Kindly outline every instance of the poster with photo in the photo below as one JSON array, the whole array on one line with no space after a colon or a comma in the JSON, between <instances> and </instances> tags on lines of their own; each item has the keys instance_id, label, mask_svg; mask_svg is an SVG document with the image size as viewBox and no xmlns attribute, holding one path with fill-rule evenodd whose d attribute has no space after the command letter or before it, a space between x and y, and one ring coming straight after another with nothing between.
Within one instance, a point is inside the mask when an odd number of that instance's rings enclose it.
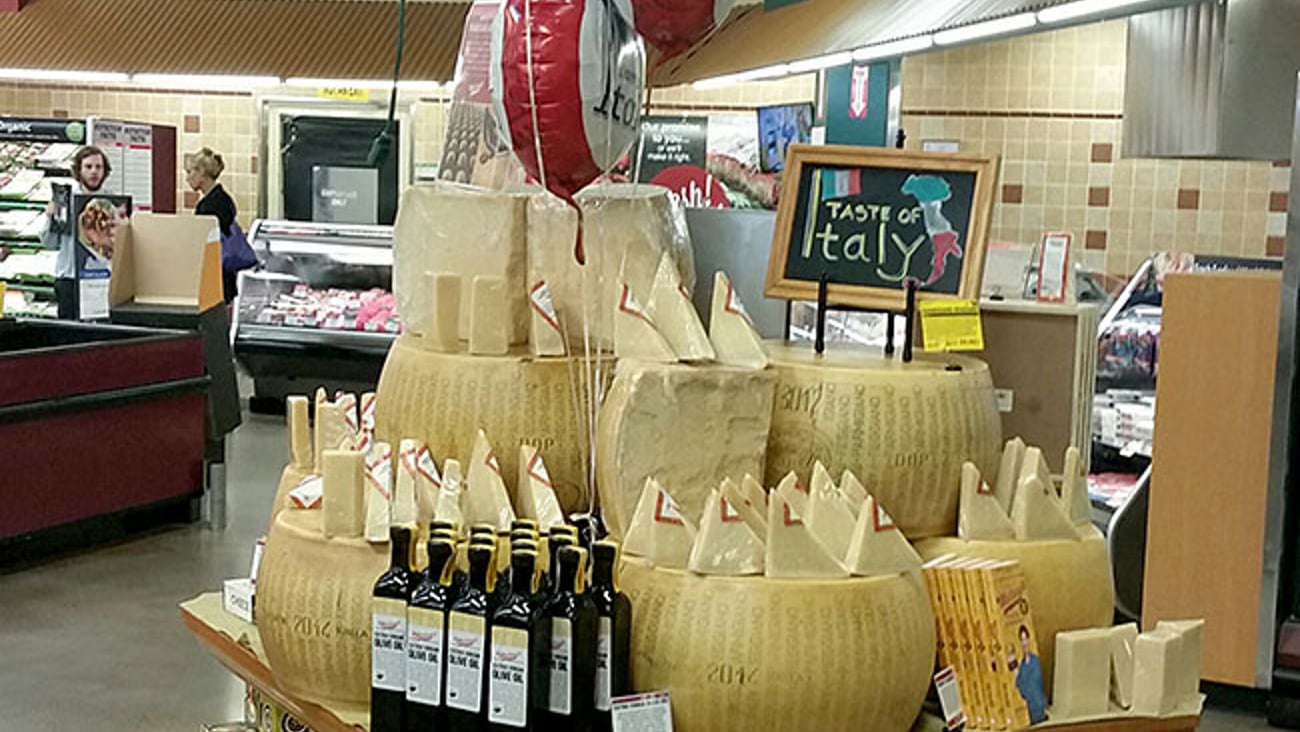
<instances>
[{"instance_id":1,"label":"poster with photo","mask_svg":"<svg viewBox=\"0 0 1300 732\"><path fill-rule=\"evenodd\" d=\"M113 258L117 245L119 230L128 223L132 212L132 200L130 196L98 194L72 196L73 223L76 231L74 246L77 282L78 316L79 320L100 320L109 318L109 291Z\"/></svg>"}]
</instances>

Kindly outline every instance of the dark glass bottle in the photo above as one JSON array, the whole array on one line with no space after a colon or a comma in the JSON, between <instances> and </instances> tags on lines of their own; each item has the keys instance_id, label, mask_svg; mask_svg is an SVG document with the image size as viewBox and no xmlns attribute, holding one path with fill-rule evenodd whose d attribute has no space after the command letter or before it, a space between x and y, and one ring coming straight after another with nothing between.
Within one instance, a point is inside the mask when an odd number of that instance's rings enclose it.
<instances>
[{"instance_id":1,"label":"dark glass bottle","mask_svg":"<svg viewBox=\"0 0 1300 732\"><path fill-rule=\"evenodd\" d=\"M608 732L612 731L611 699L631 693L630 675L631 625L632 610L630 601L618 588L620 548L616 542L600 541L593 545L592 553L593 579L590 593L597 610L596 676L595 681L595 728L597 732Z\"/></svg>"},{"instance_id":2,"label":"dark glass bottle","mask_svg":"<svg viewBox=\"0 0 1300 732\"><path fill-rule=\"evenodd\" d=\"M536 552L529 550L520 550L513 553L511 563L513 581L507 599L494 613L491 627L489 699L488 705L489 727L494 732L505 732L509 730L540 730L540 716L544 708L546 696L545 650L549 644L549 628L536 601Z\"/></svg>"},{"instance_id":3,"label":"dark glass bottle","mask_svg":"<svg viewBox=\"0 0 1300 732\"><path fill-rule=\"evenodd\" d=\"M494 610L495 570L495 548L490 545L474 545L469 548L469 581L465 589L453 602L448 621L446 695L447 729L453 732L480 732L486 729L485 700L488 676L487 669L490 619Z\"/></svg>"},{"instance_id":4,"label":"dark glass bottle","mask_svg":"<svg viewBox=\"0 0 1300 732\"><path fill-rule=\"evenodd\" d=\"M547 548L546 555L549 561L549 567L541 574L539 592L549 599L554 595L556 587L556 578L558 571L559 550L565 546L576 546L576 539L565 532L556 533L553 529L547 541Z\"/></svg>"},{"instance_id":5,"label":"dark glass bottle","mask_svg":"<svg viewBox=\"0 0 1300 732\"><path fill-rule=\"evenodd\" d=\"M511 591L512 583L511 578L512 552L511 548L512 540L509 531L503 530L495 533L497 568L498 579L496 592L498 604L504 603Z\"/></svg>"},{"instance_id":6,"label":"dark glass bottle","mask_svg":"<svg viewBox=\"0 0 1300 732\"><path fill-rule=\"evenodd\" d=\"M393 526L390 530L391 560L390 568L377 580L372 593L371 668L371 729L375 732L402 732L406 684L405 679L405 644L407 632L406 606L412 583L412 528L404 526Z\"/></svg>"},{"instance_id":7,"label":"dark glass bottle","mask_svg":"<svg viewBox=\"0 0 1300 732\"><path fill-rule=\"evenodd\" d=\"M538 531L538 525L537 520L525 518L518 518L512 521L511 526L512 533L515 531L522 529L528 529L535 533Z\"/></svg>"},{"instance_id":8,"label":"dark glass bottle","mask_svg":"<svg viewBox=\"0 0 1300 732\"><path fill-rule=\"evenodd\" d=\"M436 534L441 530L450 531L455 537L458 533L458 528L455 522L443 520L433 520L430 525L430 534Z\"/></svg>"},{"instance_id":9,"label":"dark glass bottle","mask_svg":"<svg viewBox=\"0 0 1300 732\"><path fill-rule=\"evenodd\" d=\"M597 615L595 606L584 587L586 559L586 551L572 546L562 546L558 552L558 574L556 580L556 591L546 607L545 616L550 619L551 636L548 680L548 699L545 729L556 732L591 732L593 723Z\"/></svg>"},{"instance_id":10,"label":"dark glass bottle","mask_svg":"<svg viewBox=\"0 0 1300 732\"><path fill-rule=\"evenodd\" d=\"M414 585L408 605L406 704L403 716L404 729L408 732L426 732L441 728L445 723L443 687L446 665L446 637L447 613L454 599L452 581L454 543L436 537L428 543L429 565Z\"/></svg>"}]
</instances>

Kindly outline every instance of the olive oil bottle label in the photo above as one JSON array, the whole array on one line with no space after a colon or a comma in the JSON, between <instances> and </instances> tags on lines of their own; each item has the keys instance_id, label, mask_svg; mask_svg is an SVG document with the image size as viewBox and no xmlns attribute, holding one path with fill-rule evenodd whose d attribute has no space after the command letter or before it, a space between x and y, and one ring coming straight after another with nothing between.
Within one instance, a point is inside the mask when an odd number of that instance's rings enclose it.
<instances>
[{"instance_id":1,"label":"olive oil bottle label","mask_svg":"<svg viewBox=\"0 0 1300 732\"><path fill-rule=\"evenodd\" d=\"M420 608L409 608L408 613L407 662L406 671L407 681L406 696L409 701L431 706L441 705L443 680L442 676L444 649L443 613Z\"/></svg>"},{"instance_id":2,"label":"olive oil bottle label","mask_svg":"<svg viewBox=\"0 0 1300 732\"><path fill-rule=\"evenodd\" d=\"M597 641L595 673L595 706L597 710L606 711L611 709L612 649L612 619L607 617L599 617L599 623Z\"/></svg>"},{"instance_id":3,"label":"olive oil bottle label","mask_svg":"<svg viewBox=\"0 0 1300 732\"><path fill-rule=\"evenodd\" d=\"M399 692L405 692L405 664L406 660L405 643L407 633L406 608L403 601L385 598L374 598L372 606L372 624L371 639L372 651L371 668L372 672L371 686L376 689Z\"/></svg>"},{"instance_id":4,"label":"olive oil bottle label","mask_svg":"<svg viewBox=\"0 0 1300 732\"><path fill-rule=\"evenodd\" d=\"M549 679L549 710L554 713L566 715L571 714L572 642L572 625L568 619L556 618L551 621L552 635L551 639Z\"/></svg>"},{"instance_id":5,"label":"olive oil bottle label","mask_svg":"<svg viewBox=\"0 0 1300 732\"><path fill-rule=\"evenodd\" d=\"M485 620L481 617L453 611L449 619L447 654L446 703L448 707L474 713L480 712L482 682L486 658Z\"/></svg>"},{"instance_id":6,"label":"olive oil bottle label","mask_svg":"<svg viewBox=\"0 0 1300 732\"><path fill-rule=\"evenodd\" d=\"M494 627L491 632L492 636L489 690L489 719L490 723L522 728L527 725L529 697L529 639L526 631L514 628Z\"/></svg>"}]
</instances>

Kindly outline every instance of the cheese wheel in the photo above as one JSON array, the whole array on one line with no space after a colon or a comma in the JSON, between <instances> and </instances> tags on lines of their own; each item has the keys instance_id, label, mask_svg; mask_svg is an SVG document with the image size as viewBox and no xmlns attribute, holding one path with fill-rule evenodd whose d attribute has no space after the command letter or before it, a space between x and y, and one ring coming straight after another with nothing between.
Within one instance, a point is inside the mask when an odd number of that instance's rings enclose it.
<instances>
[{"instance_id":1,"label":"cheese wheel","mask_svg":"<svg viewBox=\"0 0 1300 732\"><path fill-rule=\"evenodd\" d=\"M533 359L522 346L503 357L472 357L464 353L446 354L420 348L420 337L407 333L396 339L381 375L376 406L377 437L387 442L417 438L441 459L454 458L468 467L476 434L481 427L499 445L511 447L498 453L502 475L518 475L518 445L531 444L545 455L557 498L566 512L587 510L589 501L584 470L585 441L578 429L586 421L575 416L575 407L586 413L584 394L571 391L570 372L577 371L568 358Z\"/></svg>"},{"instance_id":2,"label":"cheese wheel","mask_svg":"<svg viewBox=\"0 0 1300 732\"><path fill-rule=\"evenodd\" d=\"M674 728L678 732L750 732L754 730L816 730L820 732L898 732L911 728L932 680L935 649L934 618L920 573L823 581L777 580L758 577L705 577L682 571L653 568L633 557L625 559L620 581L634 608L632 624L632 684L635 691L667 690L671 693Z\"/></svg>"},{"instance_id":3,"label":"cheese wheel","mask_svg":"<svg viewBox=\"0 0 1300 732\"><path fill-rule=\"evenodd\" d=\"M767 456L766 481L770 486L791 470L806 476L819 459L833 475L850 469L873 493L909 538L955 534L962 463L970 459L983 473L992 474L998 464L1001 429L988 366L977 359L954 355L917 354L911 363L879 356L876 352L848 347L830 348L819 358L809 346L768 343L777 385Z\"/></svg>"},{"instance_id":4,"label":"cheese wheel","mask_svg":"<svg viewBox=\"0 0 1300 732\"><path fill-rule=\"evenodd\" d=\"M1028 596L1031 605L1047 689L1052 689L1055 637L1058 632L1108 626L1112 623L1114 598L1110 560L1104 538L1094 529L1086 539L1027 542L1003 541L967 541L952 537L925 539L914 546L925 561L947 554L977 558L1018 561L1024 571Z\"/></svg>"}]
</instances>

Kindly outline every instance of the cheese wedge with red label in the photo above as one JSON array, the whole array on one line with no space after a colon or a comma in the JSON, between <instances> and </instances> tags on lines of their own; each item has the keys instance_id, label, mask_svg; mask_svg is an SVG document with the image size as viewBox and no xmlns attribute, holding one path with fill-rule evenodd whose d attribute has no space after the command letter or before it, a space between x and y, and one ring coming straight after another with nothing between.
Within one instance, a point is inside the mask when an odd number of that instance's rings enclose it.
<instances>
[{"instance_id":1,"label":"cheese wedge with red label","mask_svg":"<svg viewBox=\"0 0 1300 732\"><path fill-rule=\"evenodd\" d=\"M1059 495L1055 489L1050 469L1040 448L1031 446L1025 448L1017 483L1017 491L1027 478L1034 477L1041 481L1044 486L1048 488L1050 496L1059 503Z\"/></svg>"},{"instance_id":2,"label":"cheese wedge with red label","mask_svg":"<svg viewBox=\"0 0 1300 732\"><path fill-rule=\"evenodd\" d=\"M678 504L664 487L652 477L647 480L623 543L625 553L643 557L658 567L686 569L697 534L696 528L682 513Z\"/></svg>"},{"instance_id":3,"label":"cheese wedge with red label","mask_svg":"<svg viewBox=\"0 0 1300 732\"><path fill-rule=\"evenodd\" d=\"M678 359L675 352L645 308L634 295L626 282L622 288L618 306L614 315L615 351L616 358L661 363L675 363Z\"/></svg>"},{"instance_id":4,"label":"cheese wedge with red label","mask_svg":"<svg viewBox=\"0 0 1300 732\"><path fill-rule=\"evenodd\" d=\"M391 524L398 523L393 498L391 452L388 443L375 443L366 455L365 495L366 511L366 539L373 543L386 543L389 539L389 529ZM407 521L401 523L414 523L414 514L413 510Z\"/></svg>"},{"instance_id":5,"label":"cheese wedge with red label","mask_svg":"<svg viewBox=\"0 0 1300 732\"><path fill-rule=\"evenodd\" d=\"M862 505L868 494L865 488L853 472L847 469L843 472L839 487L848 506L856 518L859 514Z\"/></svg>"},{"instance_id":6,"label":"cheese wedge with red label","mask_svg":"<svg viewBox=\"0 0 1300 732\"><path fill-rule=\"evenodd\" d=\"M789 472L781 481L769 497L768 502L770 506L772 498L777 491L783 491L800 517L806 517L808 510L808 489L794 472Z\"/></svg>"},{"instance_id":7,"label":"cheese wedge with red label","mask_svg":"<svg viewBox=\"0 0 1300 732\"><path fill-rule=\"evenodd\" d=\"M436 511L436 505L441 479L429 449L416 440L404 439L400 444L394 476L394 496L411 495L416 507L416 525L426 530Z\"/></svg>"},{"instance_id":8,"label":"cheese wedge with red label","mask_svg":"<svg viewBox=\"0 0 1300 732\"><path fill-rule=\"evenodd\" d=\"M706 503L699 529L688 560L688 569L699 574L729 576L762 574L764 567L764 542L723 493L715 488Z\"/></svg>"},{"instance_id":9,"label":"cheese wedge with red label","mask_svg":"<svg viewBox=\"0 0 1300 732\"><path fill-rule=\"evenodd\" d=\"M759 481L753 476L749 474L745 474L740 486L741 492L746 498L751 505L760 510L765 518L768 498L768 492Z\"/></svg>"},{"instance_id":10,"label":"cheese wedge with red label","mask_svg":"<svg viewBox=\"0 0 1300 732\"><path fill-rule=\"evenodd\" d=\"M515 516L503 479L500 464L484 431L480 429L476 436L467 472L464 503L466 520L471 524L490 524L500 531L508 531Z\"/></svg>"},{"instance_id":11,"label":"cheese wedge with red label","mask_svg":"<svg viewBox=\"0 0 1300 732\"><path fill-rule=\"evenodd\" d=\"M452 272L427 272L426 277L430 295L429 301L433 311L427 316L423 338L424 345L432 350L447 353L457 353L460 349L460 311L462 300L462 278L460 274Z\"/></svg>"},{"instance_id":12,"label":"cheese wedge with red label","mask_svg":"<svg viewBox=\"0 0 1300 732\"><path fill-rule=\"evenodd\" d=\"M744 487L739 487L729 478L724 479L719 489L722 495L735 510L739 512L750 527L759 536L765 538L767 529L766 517L767 509L766 494L751 475L746 475L741 486L750 485L748 490ZM755 488L759 493L754 493Z\"/></svg>"},{"instance_id":13,"label":"cheese wedge with red label","mask_svg":"<svg viewBox=\"0 0 1300 732\"><path fill-rule=\"evenodd\" d=\"M962 467L961 489L959 503L958 528L958 537L967 540L989 540L996 541L1011 540L1015 538L1015 531L1009 516L1002 508L993 489L982 478L977 467L972 462L965 462Z\"/></svg>"},{"instance_id":14,"label":"cheese wedge with red label","mask_svg":"<svg viewBox=\"0 0 1300 732\"><path fill-rule=\"evenodd\" d=\"M463 474L459 460L449 459L444 462L442 477L442 487L438 494L438 498L435 513L436 520L450 522L454 524L462 533L467 525L462 507L463 481Z\"/></svg>"},{"instance_id":15,"label":"cheese wedge with red label","mask_svg":"<svg viewBox=\"0 0 1300 732\"><path fill-rule=\"evenodd\" d=\"M357 408L358 404L356 395L338 390L335 395L334 401L341 409L346 423L348 427L354 435L360 432L360 425Z\"/></svg>"},{"instance_id":16,"label":"cheese wedge with red label","mask_svg":"<svg viewBox=\"0 0 1300 732\"><path fill-rule=\"evenodd\" d=\"M519 468L519 476L517 486L517 505L519 517L536 521L540 532L546 534L553 526L565 523L563 513L553 489L551 478L540 453L531 445L524 445L520 447Z\"/></svg>"},{"instance_id":17,"label":"cheese wedge with red label","mask_svg":"<svg viewBox=\"0 0 1300 732\"><path fill-rule=\"evenodd\" d=\"M1065 514L1051 487L1035 474L1030 474L1018 485L1012 508L1011 516L1015 537L1019 541L1038 541L1058 539L1078 539L1078 532Z\"/></svg>"},{"instance_id":18,"label":"cheese wedge with red label","mask_svg":"<svg viewBox=\"0 0 1300 732\"><path fill-rule=\"evenodd\" d=\"M994 484L994 494L1004 513L1009 515L1016 490L1019 483L1021 467L1024 458L1025 444L1018 436L1007 441L1003 449L996 480Z\"/></svg>"},{"instance_id":19,"label":"cheese wedge with red label","mask_svg":"<svg viewBox=\"0 0 1300 732\"><path fill-rule=\"evenodd\" d=\"M696 311L690 296L683 286L674 259L666 253L660 260L649 299L646 304L646 311L679 359L685 361L712 361L715 357L714 349Z\"/></svg>"},{"instance_id":20,"label":"cheese wedge with red label","mask_svg":"<svg viewBox=\"0 0 1300 732\"><path fill-rule=\"evenodd\" d=\"M1088 479L1082 468L1081 454L1078 448L1071 446L1066 450L1061 490L1061 501L1071 522L1077 527L1090 527L1092 519L1092 507L1088 491Z\"/></svg>"},{"instance_id":21,"label":"cheese wedge with red label","mask_svg":"<svg viewBox=\"0 0 1300 732\"><path fill-rule=\"evenodd\" d=\"M530 336L529 342L531 352L536 356L564 356L567 351L561 325L551 292L545 280L539 280L532 285L529 294L529 303L531 311Z\"/></svg>"},{"instance_id":22,"label":"cheese wedge with red label","mask_svg":"<svg viewBox=\"0 0 1300 732\"><path fill-rule=\"evenodd\" d=\"M348 425L342 405L321 399L319 392L316 407L315 442L314 453L317 462L316 473L323 473L323 464L321 457L325 451L341 451L352 450L356 447L355 440L355 433Z\"/></svg>"},{"instance_id":23,"label":"cheese wedge with red label","mask_svg":"<svg viewBox=\"0 0 1300 732\"><path fill-rule=\"evenodd\" d=\"M744 308L729 276L724 271L718 271L715 276L709 334L717 360L721 363L755 369L765 369L770 363L770 358L759 335Z\"/></svg>"},{"instance_id":24,"label":"cheese wedge with red label","mask_svg":"<svg viewBox=\"0 0 1300 732\"><path fill-rule=\"evenodd\" d=\"M791 474L770 494L768 502L768 530L765 545L765 576L772 578L804 579L821 578L840 578L849 576L848 570L826 545L822 543L806 524L798 506L807 506L807 496L799 490Z\"/></svg>"},{"instance_id":25,"label":"cheese wedge with red label","mask_svg":"<svg viewBox=\"0 0 1300 732\"><path fill-rule=\"evenodd\" d=\"M860 576L890 575L920 569L922 561L893 520L873 496L868 496L860 511L851 544L848 551L846 564L853 575Z\"/></svg>"},{"instance_id":26,"label":"cheese wedge with red label","mask_svg":"<svg viewBox=\"0 0 1300 732\"><path fill-rule=\"evenodd\" d=\"M850 544L855 535L856 518L846 505L829 474L820 462L816 462L813 471L807 513L807 524L810 529L836 558L842 559L847 556Z\"/></svg>"}]
</instances>

